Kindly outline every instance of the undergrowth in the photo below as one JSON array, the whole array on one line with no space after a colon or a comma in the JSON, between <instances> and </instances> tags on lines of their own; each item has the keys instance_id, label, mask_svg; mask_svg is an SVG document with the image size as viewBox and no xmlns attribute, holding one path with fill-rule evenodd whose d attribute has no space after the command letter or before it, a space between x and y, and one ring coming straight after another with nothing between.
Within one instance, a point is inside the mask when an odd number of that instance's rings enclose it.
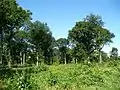
<instances>
[{"instance_id":1,"label":"undergrowth","mask_svg":"<svg viewBox=\"0 0 120 90\"><path fill-rule=\"evenodd\" d=\"M5 90L21 90L22 87L23 89L24 90L119 90L120 88L120 62L118 61L112 61L108 62L104 62L100 64L96 63L90 64L74 64L60 65L56 65L48 66L44 65L27 70L25 70L21 72L17 72L17 71L11 76L4 78L3 80L5 88Z\"/></svg>"}]
</instances>

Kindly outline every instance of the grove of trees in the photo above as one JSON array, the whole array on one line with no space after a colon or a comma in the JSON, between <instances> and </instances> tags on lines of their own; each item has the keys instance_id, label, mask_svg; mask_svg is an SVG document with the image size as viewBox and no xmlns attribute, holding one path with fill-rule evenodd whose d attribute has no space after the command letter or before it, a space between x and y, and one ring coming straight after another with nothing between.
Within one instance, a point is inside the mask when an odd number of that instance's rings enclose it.
<instances>
[{"instance_id":1,"label":"grove of trees","mask_svg":"<svg viewBox=\"0 0 120 90\"><path fill-rule=\"evenodd\" d=\"M0 65L2 66L6 66L11 67L15 65L35 65L37 66L42 63L48 64L52 64L56 63L61 64L73 63L90 62L96 62L100 63L104 61L110 60L117 59L118 55L118 49L116 48L112 48L110 59L104 51L102 51L103 47L113 42L112 39L116 36L111 32L106 27L105 29L104 23L100 15L92 14L87 15L84 19L77 22L76 23L74 27L69 30L68 34L68 38L59 38L57 41L52 35L52 33L47 23L42 22L38 21L32 21L32 12L23 8L16 3L16 0L0 0Z\"/></svg>"}]
</instances>

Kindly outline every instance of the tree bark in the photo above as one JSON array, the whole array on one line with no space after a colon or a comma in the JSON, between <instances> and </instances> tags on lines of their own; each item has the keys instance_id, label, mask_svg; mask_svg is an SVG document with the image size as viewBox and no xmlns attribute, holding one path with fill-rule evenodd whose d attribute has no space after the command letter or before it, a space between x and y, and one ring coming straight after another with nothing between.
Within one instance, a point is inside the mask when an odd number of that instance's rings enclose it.
<instances>
[{"instance_id":1,"label":"tree bark","mask_svg":"<svg viewBox=\"0 0 120 90\"><path fill-rule=\"evenodd\" d=\"M67 64L66 59L65 57L65 64Z\"/></svg>"},{"instance_id":2,"label":"tree bark","mask_svg":"<svg viewBox=\"0 0 120 90\"><path fill-rule=\"evenodd\" d=\"M66 61L64 61L66 65L67 63L66 58L66 54L64 60Z\"/></svg>"},{"instance_id":3,"label":"tree bark","mask_svg":"<svg viewBox=\"0 0 120 90\"><path fill-rule=\"evenodd\" d=\"M9 58L8 63L8 67L11 68L11 54L9 49Z\"/></svg>"},{"instance_id":4,"label":"tree bark","mask_svg":"<svg viewBox=\"0 0 120 90\"><path fill-rule=\"evenodd\" d=\"M39 58L38 55L38 51L37 54L37 60L36 65L37 67L39 63L38 62Z\"/></svg>"},{"instance_id":5,"label":"tree bark","mask_svg":"<svg viewBox=\"0 0 120 90\"><path fill-rule=\"evenodd\" d=\"M102 60L101 51L99 51L99 58L101 64L102 62Z\"/></svg>"},{"instance_id":6,"label":"tree bark","mask_svg":"<svg viewBox=\"0 0 120 90\"><path fill-rule=\"evenodd\" d=\"M75 64L77 64L77 59L75 59Z\"/></svg>"},{"instance_id":7,"label":"tree bark","mask_svg":"<svg viewBox=\"0 0 120 90\"><path fill-rule=\"evenodd\" d=\"M98 62L102 63L102 60L101 51L104 46L104 43L99 50L99 59L100 61Z\"/></svg>"},{"instance_id":8,"label":"tree bark","mask_svg":"<svg viewBox=\"0 0 120 90\"><path fill-rule=\"evenodd\" d=\"M88 60L87 63L90 64L91 63L90 56L90 54L87 59Z\"/></svg>"},{"instance_id":9,"label":"tree bark","mask_svg":"<svg viewBox=\"0 0 120 90\"><path fill-rule=\"evenodd\" d=\"M20 56L21 66L23 64L22 57L22 52L20 52Z\"/></svg>"},{"instance_id":10,"label":"tree bark","mask_svg":"<svg viewBox=\"0 0 120 90\"><path fill-rule=\"evenodd\" d=\"M1 36L0 39L0 64L2 64L2 60L3 48L3 30L1 30L0 35Z\"/></svg>"},{"instance_id":11,"label":"tree bark","mask_svg":"<svg viewBox=\"0 0 120 90\"><path fill-rule=\"evenodd\" d=\"M25 53L23 53L23 65L25 65Z\"/></svg>"}]
</instances>

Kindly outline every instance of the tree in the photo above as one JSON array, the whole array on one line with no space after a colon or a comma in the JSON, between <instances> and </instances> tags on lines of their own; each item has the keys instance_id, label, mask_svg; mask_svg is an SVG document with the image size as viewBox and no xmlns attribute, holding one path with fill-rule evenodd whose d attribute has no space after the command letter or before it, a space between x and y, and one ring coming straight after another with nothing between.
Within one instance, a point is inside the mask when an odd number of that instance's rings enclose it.
<instances>
[{"instance_id":1,"label":"tree","mask_svg":"<svg viewBox=\"0 0 120 90\"><path fill-rule=\"evenodd\" d=\"M72 48L72 55L74 60L76 64L79 62L85 61L85 60L87 56L85 51L82 47L82 46L77 44L76 46Z\"/></svg>"},{"instance_id":2,"label":"tree","mask_svg":"<svg viewBox=\"0 0 120 90\"><path fill-rule=\"evenodd\" d=\"M101 52L101 56L103 59L103 61L108 61L109 58L106 52L102 51Z\"/></svg>"},{"instance_id":3,"label":"tree","mask_svg":"<svg viewBox=\"0 0 120 90\"><path fill-rule=\"evenodd\" d=\"M94 39L94 43L93 41L95 49L98 51L99 51L99 58L101 64L102 60L101 51L105 44L106 45L112 43L112 38L113 38L116 36L108 30L109 29L104 28L104 22L102 20L101 16L96 15L92 14L88 15L85 19L86 22L90 22L92 27L94 31L93 31L95 36Z\"/></svg>"},{"instance_id":4,"label":"tree","mask_svg":"<svg viewBox=\"0 0 120 90\"><path fill-rule=\"evenodd\" d=\"M114 34L110 32L110 31L103 27L104 23L102 20L102 18L100 16L92 14L91 14L87 16L86 17L83 21L76 22L75 26L71 29L73 30L69 30L69 38L73 43L76 46L74 47L80 46L82 49L83 50L85 51L87 56L88 56L88 60L89 60L92 53L96 50L100 51L99 52L100 59L100 63L102 61L101 57L101 53L100 53L104 45L109 43L113 41L111 40L114 36Z\"/></svg>"},{"instance_id":5,"label":"tree","mask_svg":"<svg viewBox=\"0 0 120 90\"><path fill-rule=\"evenodd\" d=\"M12 43L12 54L11 52L12 56L12 60L16 60L15 61L17 60L17 63L16 64L20 63L22 65L23 64L24 65L26 61L27 55L27 53L29 49L28 39L28 35L29 35L27 31L22 29L23 30L19 30L15 33L14 38L14 43Z\"/></svg>"},{"instance_id":6,"label":"tree","mask_svg":"<svg viewBox=\"0 0 120 90\"><path fill-rule=\"evenodd\" d=\"M60 38L55 42L57 42L57 46L59 49L60 54L61 58L61 61L64 60L63 62L66 64L67 64L66 56L67 52L67 47L69 43L67 39L65 38Z\"/></svg>"},{"instance_id":7,"label":"tree","mask_svg":"<svg viewBox=\"0 0 120 90\"><path fill-rule=\"evenodd\" d=\"M116 36L108 30L104 28L99 28L97 29L98 31L96 33L95 43L94 41L95 44L94 44L97 51L99 51L99 60L101 64L102 60L101 51L104 46L109 44L112 43L112 38L113 38Z\"/></svg>"},{"instance_id":8,"label":"tree","mask_svg":"<svg viewBox=\"0 0 120 90\"><path fill-rule=\"evenodd\" d=\"M118 49L114 47L112 47L112 49L110 53L110 57L114 59L117 59L118 57Z\"/></svg>"},{"instance_id":9,"label":"tree","mask_svg":"<svg viewBox=\"0 0 120 90\"><path fill-rule=\"evenodd\" d=\"M36 22L31 23L30 28L30 43L34 45L34 49L36 53L37 64L38 66L38 60L41 58L39 57L43 55L46 61L43 62L49 63L50 59L50 53L53 53L49 50L52 48L50 48L52 44L53 40L52 34L49 28L46 23L42 23L38 21L34 21Z\"/></svg>"},{"instance_id":10,"label":"tree","mask_svg":"<svg viewBox=\"0 0 120 90\"><path fill-rule=\"evenodd\" d=\"M103 51L100 52L96 50L95 52L94 50L94 54L93 52L91 60L94 60L95 62L99 62L99 53L101 53L101 57L103 61L107 61L109 58L107 54L108 53L106 53Z\"/></svg>"},{"instance_id":11,"label":"tree","mask_svg":"<svg viewBox=\"0 0 120 90\"><path fill-rule=\"evenodd\" d=\"M1 48L0 53L0 57L2 62L3 47L6 42L9 54L9 61L8 59L9 63L9 67L10 67L11 59L11 50L12 50L11 46L13 41L14 41L14 37L15 31L23 26L24 22L31 19L30 14L31 16L31 12L29 10L25 10L16 3L16 0L1 0L0 3L0 17L3 17L1 18L0 19L0 47L1 45L0 50Z\"/></svg>"}]
</instances>

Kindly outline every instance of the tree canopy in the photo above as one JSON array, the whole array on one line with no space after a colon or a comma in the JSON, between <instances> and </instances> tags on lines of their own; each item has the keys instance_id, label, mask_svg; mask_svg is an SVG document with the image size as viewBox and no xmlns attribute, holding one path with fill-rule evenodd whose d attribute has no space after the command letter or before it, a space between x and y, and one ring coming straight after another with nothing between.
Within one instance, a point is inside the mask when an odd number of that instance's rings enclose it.
<instances>
[{"instance_id":1,"label":"tree canopy","mask_svg":"<svg viewBox=\"0 0 120 90\"><path fill-rule=\"evenodd\" d=\"M68 38L60 38L56 40L55 41L55 37L52 34L51 30L47 24L46 22L36 21L31 21L31 17L32 13L30 11L23 8L17 4L16 0L1 0L0 3L0 63L3 65L7 65L11 68L11 64L14 65L19 65L34 64L38 66L40 62L41 63L43 62L46 64L52 64L55 62L63 63L65 64L74 62L76 63L80 62L89 61L91 62L97 59L98 61L98 56L100 62L106 58L108 59L106 53L103 52L102 49L104 46L109 44L113 42L112 40L115 36L114 34L110 32L111 31L104 27L104 23L100 15L91 14L87 15L84 19L77 22L76 23L74 27L68 32ZM111 52L111 56L118 56L118 50L114 48Z\"/></svg>"},{"instance_id":2,"label":"tree canopy","mask_svg":"<svg viewBox=\"0 0 120 90\"><path fill-rule=\"evenodd\" d=\"M69 37L72 42L73 40L74 45L75 43L75 47L76 47L80 46L82 51L83 49L86 53L88 57L88 59L95 50L96 50L100 52L101 52L102 49L104 45L112 42L112 38L116 36L107 29L103 27L104 23L102 20L102 18L100 16L92 14L91 14L87 16L86 17L83 21L76 22L75 26L71 29L73 30L69 30ZM100 56L101 58L101 55Z\"/></svg>"}]
</instances>

